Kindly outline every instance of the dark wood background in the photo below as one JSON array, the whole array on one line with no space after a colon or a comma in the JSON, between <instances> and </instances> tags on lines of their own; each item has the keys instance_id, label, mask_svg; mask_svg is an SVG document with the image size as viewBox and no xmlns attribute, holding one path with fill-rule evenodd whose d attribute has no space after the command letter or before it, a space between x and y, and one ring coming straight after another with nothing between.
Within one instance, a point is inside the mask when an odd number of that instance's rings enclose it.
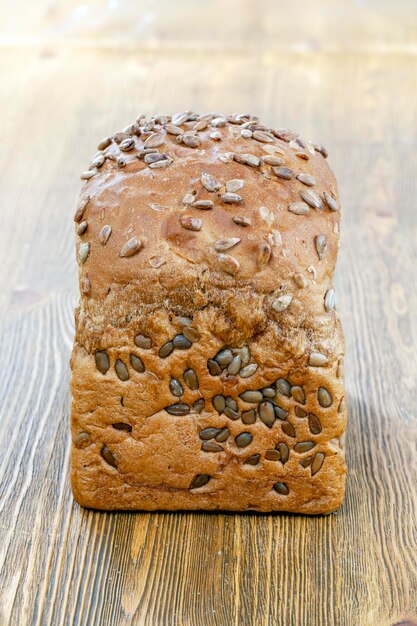
<instances>
[{"instance_id":1,"label":"dark wood background","mask_svg":"<svg viewBox=\"0 0 417 626\"><path fill-rule=\"evenodd\" d=\"M0 624L196 626L383 626L417 623L417 288L416 256L417 241L417 8L414 0L300 0L294 3L271 0L144 1L110 0L11 2L0 1L0 509ZM287 515L181 514L109 514L83 510L72 501L68 477L69 357L73 332L73 309L77 296L72 215L82 172L101 137L130 123L140 113L174 112L182 109L257 112L267 124L289 127L326 145L339 180L343 209L342 234L336 289L347 341L346 380L350 404L347 450L349 473L346 502L336 515L313 518Z\"/></svg>"}]
</instances>

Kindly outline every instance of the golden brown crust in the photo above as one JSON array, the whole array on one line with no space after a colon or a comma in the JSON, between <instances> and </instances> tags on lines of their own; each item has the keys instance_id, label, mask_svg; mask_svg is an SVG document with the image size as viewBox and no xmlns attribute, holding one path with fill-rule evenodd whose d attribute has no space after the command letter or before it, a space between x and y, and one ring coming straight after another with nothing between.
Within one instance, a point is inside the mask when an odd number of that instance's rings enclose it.
<instances>
[{"instance_id":1,"label":"golden brown crust","mask_svg":"<svg viewBox=\"0 0 417 626\"><path fill-rule=\"evenodd\" d=\"M343 498L345 469L343 449L338 442L345 429L346 413L341 365L344 348L340 323L334 305L332 282L338 247L339 208L335 181L320 148L304 142L288 131L271 131L249 117L196 116L188 113L168 118L141 119L124 133L104 141L87 178L76 213L81 301L76 313L76 335L72 359L72 479L75 498L86 506L107 509L219 509L326 513L338 507ZM246 390L257 390L273 387L256 407L256 422L242 423L242 416L252 409L239 395ZM222 348L233 349L233 364L213 374L208 364ZM205 428L229 428L227 441L200 438ZM225 396L235 409L218 412L212 404L214 396ZM165 408L178 403L190 409L183 415L171 415ZM159 349L175 337L179 346L166 356ZM138 333L150 338L151 346L134 345ZM286 379L291 398L279 391L278 379ZM197 377L197 388L189 389L190 373L191 368ZM244 463L250 456L260 454L257 466ZM192 408L198 398L205 400L200 413ZM268 411L274 413L273 424L268 423ZM302 452L297 444L304 443L310 449Z\"/></svg>"}]
</instances>

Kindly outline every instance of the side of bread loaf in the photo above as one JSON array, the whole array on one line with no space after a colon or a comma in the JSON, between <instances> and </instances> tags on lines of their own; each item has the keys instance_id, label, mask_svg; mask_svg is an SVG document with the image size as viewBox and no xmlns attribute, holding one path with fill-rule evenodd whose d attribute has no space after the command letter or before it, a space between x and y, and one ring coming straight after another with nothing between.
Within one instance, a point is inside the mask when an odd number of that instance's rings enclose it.
<instances>
[{"instance_id":1,"label":"side of bread loaf","mask_svg":"<svg viewBox=\"0 0 417 626\"><path fill-rule=\"evenodd\" d=\"M335 179L327 163L325 150L287 130L269 130L251 116L197 115L186 111L174 116L139 117L135 124L101 142L89 170L81 176L86 180L75 215L81 298L76 311L76 333L72 358L72 482L75 499L85 506L103 509L218 509L326 513L340 506L344 494L345 464L342 438L347 420L343 376L343 337L335 303L333 277L338 247L340 210Z\"/></svg>"}]
</instances>

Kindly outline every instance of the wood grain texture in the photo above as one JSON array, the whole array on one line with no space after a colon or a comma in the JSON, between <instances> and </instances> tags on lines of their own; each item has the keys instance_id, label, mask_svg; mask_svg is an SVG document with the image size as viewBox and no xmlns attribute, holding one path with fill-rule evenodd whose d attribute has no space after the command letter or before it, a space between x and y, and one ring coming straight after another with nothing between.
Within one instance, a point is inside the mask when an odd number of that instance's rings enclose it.
<instances>
[{"instance_id":1,"label":"wood grain texture","mask_svg":"<svg viewBox=\"0 0 417 626\"><path fill-rule=\"evenodd\" d=\"M0 318L0 625L82 624L168 626L388 626L417 623L417 383L417 127L414 119L417 103L416 15L414 2L299 2L297 12L278 2L229 2L230 17L224 19L225 3L119 2L40 2L34 3L0 3L2 18L0 33ZM130 123L138 113L185 110L254 111L270 125L291 127L327 146L339 181L344 210L336 289L347 340L346 380L350 403L347 451L349 469L346 502L336 515L313 518L285 515L99 513L82 509L72 501L68 478L68 363L73 331L73 308L77 295L72 214L80 176L101 137Z\"/></svg>"}]
</instances>

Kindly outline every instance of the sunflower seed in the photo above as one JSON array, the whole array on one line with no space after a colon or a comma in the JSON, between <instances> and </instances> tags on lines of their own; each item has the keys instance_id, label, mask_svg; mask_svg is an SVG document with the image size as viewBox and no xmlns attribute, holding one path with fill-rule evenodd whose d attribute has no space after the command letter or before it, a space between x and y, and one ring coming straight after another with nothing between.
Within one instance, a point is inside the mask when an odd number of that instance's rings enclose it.
<instances>
[{"instance_id":1,"label":"sunflower seed","mask_svg":"<svg viewBox=\"0 0 417 626\"><path fill-rule=\"evenodd\" d=\"M215 440L218 442L225 442L228 438L230 436L230 432L228 428L222 428L219 433L215 436Z\"/></svg>"},{"instance_id":2,"label":"sunflower seed","mask_svg":"<svg viewBox=\"0 0 417 626\"><path fill-rule=\"evenodd\" d=\"M309 451L315 447L316 443L312 441L304 441L302 442L296 443L294 446L294 451L301 454Z\"/></svg>"},{"instance_id":3,"label":"sunflower seed","mask_svg":"<svg viewBox=\"0 0 417 626\"><path fill-rule=\"evenodd\" d=\"M279 461L280 459L280 454L278 450L274 449L268 449L265 454L265 458L266 460L275 461Z\"/></svg>"},{"instance_id":4,"label":"sunflower seed","mask_svg":"<svg viewBox=\"0 0 417 626\"><path fill-rule=\"evenodd\" d=\"M109 356L108 355L106 351L97 351L95 354L95 360L97 369L103 374L106 374L110 366Z\"/></svg>"},{"instance_id":5,"label":"sunflower seed","mask_svg":"<svg viewBox=\"0 0 417 626\"><path fill-rule=\"evenodd\" d=\"M277 418L283 421L288 417L288 412L279 406L277 405L274 406L274 411L276 418Z\"/></svg>"},{"instance_id":6,"label":"sunflower seed","mask_svg":"<svg viewBox=\"0 0 417 626\"><path fill-rule=\"evenodd\" d=\"M114 455L106 445L104 445L101 449L101 455L104 460L110 465L116 468L117 466L117 459L115 455Z\"/></svg>"},{"instance_id":7,"label":"sunflower seed","mask_svg":"<svg viewBox=\"0 0 417 626\"><path fill-rule=\"evenodd\" d=\"M185 371L183 375L184 381L189 388L189 389L194 390L198 389L199 387L199 383L197 375L195 371L191 368L190 368Z\"/></svg>"},{"instance_id":8,"label":"sunflower seed","mask_svg":"<svg viewBox=\"0 0 417 626\"><path fill-rule=\"evenodd\" d=\"M129 378L129 373L126 366L125 365L120 359L117 359L115 363L115 370L117 375L119 379L123 381L127 381Z\"/></svg>"},{"instance_id":9,"label":"sunflower seed","mask_svg":"<svg viewBox=\"0 0 417 626\"><path fill-rule=\"evenodd\" d=\"M253 133L253 138L259 142L265 143L269 143L274 142L274 138L273 137L270 133L262 131L263 130L255 130Z\"/></svg>"},{"instance_id":10,"label":"sunflower seed","mask_svg":"<svg viewBox=\"0 0 417 626\"><path fill-rule=\"evenodd\" d=\"M82 244L81 244L79 248L79 252L78 254L79 260L81 264L85 263L89 255L90 251L90 243L86 242Z\"/></svg>"},{"instance_id":11,"label":"sunflower seed","mask_svg":"<svg viewBox=\"0 0 417 626\"><path fill-rule=\"evenodd\" d=\"M243 423L246 424L251 424L255 423L256 419L256 413L254 409L250 409L250 410L242 412L241 418Z\"/></svg>"},{"instance_id":12,"label":"sunflower seed","mask_svg":"<svg viewBox=\"0 0 417 626\"><path fill-rule=\"evenodd\" d=\"M221 432L221 428L210 427L204 429L199 432L199 435L200 439L206 441L212 439L218 435Z\"/></svg>"},{"instance_id":13,"label":"sunflower seed","mask_svg":"<svg viewBox=\"0 0 417 626\"><path fill-rule=\"evenodd\" d=\"M89 168L89 169L98 168L102 167L104 164L106 158L104 154L99 154L93 159Z\"/></svg>"},{"instance_id":14,"label":"sunflower seed","mask_svg":"<svg viewBox=\"0 0 417 626\"><path fill-rule=\"evenodd\" d=\"M284 433L288 435L290 437L295 438L296 436L296 432L294 427L292 423L290 422L283 422L281 426Z\"/></svg>"},{"instance_id":15,"label":"sunflower seed","mask_svg":"<svg viewBox=\"0 0 417 626\"><path fill-rule=\"evenodd\" d=\"M183 416L189 414L190 410L190 407L186 404L180 403L176 403L165 407L165 411L170 414L176 416Z\"/></svg>"},{"instance_id":16,"label":"sunflower seed","mask_svg":"<svg viewBox=\"0 0 417 626\"><path fill-rule=\"evenodd\" d=\"M144 349L148 349L150 348L152 344L152 340L148 337L141 334L139 334L134 337L134 342L136 346L141 348Z\"/></svg>"},{"instance_id":17,"label":"sunflower seed","mask_svg":"<svg viewBox=\"0 0 417 626\"><path fill-rule=\"evenodd\" d=\"M314 457L312 456L310 456L300 460L299 463L302 467L306 468L310 466L312 462Z\"/></svg>"},{"instance_id":18,"label":"sunflower seed","mask_svg":"<svg viewBox=\"0 0 417 626\"><path fill-rule=\"evenodd\" d=\"M176 125L171 123L167 123L166 125L165 123L165 129L167 132L167 133L175 136L180 135L183 133L183 129Z\"/></svg>"},{"instance_id":19,"label":"sunflower seed","mask_svg":"<svg viewBox=\"0 0 417 626\"><path fill-rule=\"evenodd\" d=\"M271 254L271 248L269 244L264 242L261 242L258 246L256 260L258 268L263 268L268 262L270 258Z\"/></svg>"},{"instance_id":20,"label":"sunflower seed","mask_svg":"<svg viewBox=\"0 0 417 626\"><path fill-rule=\"evenodd\" d=\"M207 363L207 365L209 372L212 376L219 376L222 372L222 370L220 366L215 360L211 359L209 359Z\"/></svg>"},{"instance_id":21,"label":"sunflower seed","mask_svg":"<svg viewBox=\"0 0 417 626\"><path fill-rule=\"evenodd\" d=\"M90 445L92 443L92 439L89 433L85 432L79 432L74 438L73 443L75 447L79 449L83 449Z\"/></svg>"},{"instance_id":22,"label":"sunflower seed","mask_svg":"<svg viewBox=\"0 0 417 626\"><path fill-rule=\"evenodd\" d=\"M315 237L315 245L318 256L320 260L322 260L324 256L326 250L327 242L326 236L324 234L320 234Z\"/></svg>"},{"instance_id":23,"label":"sunflower seed","mask_svg":"<svg viewBox=\"0 0 417 626\"><path fill-rule=\"evenodd\" d=\"M318 392L318 399L319 403L322 407L326 408L330 407L333 401L331 395L327 389L323 387L319 387Z\"/></svg>"},{"instance_id":24,"label":"sunflower seed","mask_svg":"<svg viewBox=\"0 0 417 626\"><path fill-rule=\"evenodd\" d=\"M328 359L324 354L318 353L311 353L309 357L309 365L319 367L324 366L328 364Z\"/></svg>"},{"instance_id":25,"label":"sunflower seed","mask_svg":"<svg viewBox=\"0 0 417 626\"><path fill-rule=\"evenodd\" d=\"M90 200L90 196L86 195L81 198L77 206L76 212L74 216L74 221L78 223L82 220L85 210Z\"/></svg>"},{"instance_id":26,"label":"sunflower seed","mask_svg":"<svg viewBox=\"0 0 417 626\"><path fill-rule=\"evenodd\" d=\"M322 453L320 452L315 455L315 456L313 461L311 465L311 475L314 476L321 468L323 464L325 457L326 456Z\"/></svg>"},{"instance_id":27,"label":"sunflower seed","mask_svg":"<svg viewBox=\"0 0 417 626\"><path fill-rule=\"evenodd\" d=\"M300 418L305 418L307 415L306 411L304 411L301 407L297 406L295 408L295 415Z\"/></svg>"},{"instance_id":28,"label":"sunflower seed","mask_svg":"<svg viewBox=\"0 0 417 626\"><path fill-rule=\"evenodd\" d=\"M191 326L187 326L183 328L183 334L187 340L191 342L192 343L198 342L201 338L201 336L198 330Z\"/></svg>"},{"instance_id":29,"label":"sunflower seed","mask_svg":"<svg viewBox=\"0 0 417 626\"><path fill-rule=\"evenodd\" d=\"M84 274L86 275L81 279L81 290L84 295L90 295L91 291L91 282L88 274Z\"/></svg>"},{"instance_id":30,"label":"sunflower seed","mask_svg":"<svg viewBox=\"0 0 417 626\"><path fill-rule=\"evenodd\" d=\"M251 138L253 134L249 129L243 128L240 132L240 133L243 138Z\"/></svg>"},{"instance_id":31,"label":"sunflower seed","mask_svg":"<svg viewBox=\"0 0 417 626\"><path fill-rule=\"evenodd\" d=\"M226 203L231 204L236 204L240 203L244 200L243 199L240 195L236 193L227 192L221 195L221 200Z\"/></svg>"},{"instance_id":32,"label":"sunflower seed","mask_svg":"<svg viewBox=\"0 0 417 626\"><path fill-rule=\"evenodd\" d=\"M122 168L126 166L126 161L123 157L119 157L116 162L119 167Z\"/></svg>"},{"instance_id":33,"label":"sunflower seed","mask_svg":"<svg viewBox=\"0 0 417 626\"><path fill-rule=\"evenodd\" d=\"M305 392L301 386L292 386L290 391L292 396L295 401L301 404L305 404L306 400Z\"/></svg>"},{"instance_id":34,"label":"sunflower seed","mask_svg":"<svg viewBox=\"0 0 417 626\"><path fill-rule=\"evenodd\" d=\"M112 141L110 137L106 137L99 143L97 149L100 150L104 150L110 145Z\"/></svg>"},{"instance_id":35,"label":"sunflower seed","mask_svg":"<svg viewBox=\"0 0 417 626\"><path fill-rule=\"evenodd\" d=\"M210 126L219 127L225 127L226 125L226 119L223 117L217 117L213 119L212 120L210 124L212 125Z\"/></svg>"},{"instance_id":36,"label":"sunflower seed","mask_svg":"<svg viewBox=\"0 0 417 626\"><path fill-rule=\"evenodd\" d=\"M84 234L87 229L88 225L88 223L87 221L83 221L79 223L76 229L76 231L77 235L82 236L80 235Z\"/></svg>"},{"instance_id":37,"label":"sunflower seed","mask_svg":"<svg viewBox=\"0 0 417 626\"><path fill-rule=\"evenodd\" d=\"M172 161L172 159L165 158L149 164L148 167L152 169L158 169L167 167Z\"/></svg>"},{"instance_id":38,"label":"sunflower seed","mask_svg":"<svg viewBox=\"0 0 417 626\"><path fill-rule=\"evenodd\" d=\"M260 454L255 454L251 456L243 463L246 464L251 465L253 466L258 464L260 459Z\"/></svg>"},{"instance_id":39,"label":"sunflower seed","mask_svg":"<svg viewBox=\"0 0 417 626\"><path fill-rule=\"evenodd\" d=\"M281 157L279 157L272 155L266 155L261 158L262 162L265 164L278 167L282 165L284 161Z\"/></svg>"},{"instance_id":40,"label":"sunflower seed","mask_svg":"<svg viewBox=\"0 0 417 626\"><path fill-rule=\"evenodd\" d=\"M221 140L222 136L220 131L214 131L209 135L211 139L216 140ZM221 159L222 161L222 157L218 157Z\"/></svg>"},{"instance_id":41,"label":"sunflower seed","mask_svg":"<svg viewBox=\"0 0 417 626\"><path fill-rule=\"evenodd\" d=\"M211 452L215 453L223 451L223 449L220 445L213 442L208 441L204 441L201 446L201 450L202 450L206 452Z\"/></svg>"},{"instance_id":42,"label":"sunflower seed","mask_svg":"<svg viewBox=\"0 0 417 626\"><path fill-rule=\"evenodd\" d=\"M234 193L238 191L243 188L244 184L244 180L240 179L232 179L226 182L226 191L230 193Z\"/></svg>"},{"instance_id":43,"label":"sunflower seed","mask_svg":"<svg viewBox=\"0 0 417 626\"><path fill-rule=\"evenodd\" d=\"M227 273L233 275L237 274L240 268L239 262L232 256L220 253L218 257L220 267Z\"/></svg>"},{"instance_id":44,"label":"sunflower seed","mask_svg":"<svg viewBox=\"0 0 417 626\"><path fill-rule=\"evenodd\" d=\"M171 123L175 125L180 126L184 124L184 123L188 121L189 117L187 113L177 113L172 116Z\"/></svg>"},{"instance_id":45,"label":"sunflower seed","mask_svg":"<svg viewBox=\"0 0 417 626\"><path fill-rule=\"evenodd\" d=\"M320 153L324 158L327 158L328 156L328 152L326 148L319 144L314 143L313 145L316 151Z\"/></svg>"},{"instance_id":46,"label":"sunflower seed","mask_svg":"<svg viewBox=\"0 0 417 626\"><path fill-rule=\"evenodd\" d=\"M165 358L169 356L173 351L174 350L174 346L172 341L169 341L160 347L158 354L160 358Z\"/></svg>"},{"instance_id":47,"label":"sunflower seed","mask_svg":"<svg viewBox=\"0 0 417 626\"><path fill-rule=\"evenodd\" d=\"M340 358L338 362L336 373L336 376L339 378L343 378L344 374L344 359L342 358Z\"/></svg>"},{"instance_id":48,"label":"sunflower seed","mask_svg":"<svg viewBox=\"0 0 417 626\"><path fill-rule=\"evenodd\" d=\"M241 226L251 226L251 220L248 218L244 216L235 216L234 218L233 216L233 221L237 224Z\"/></svg>"},{"instance_id":49,"label":"sunflower seed","mask_svg":"<svg viewBox=\"0 0 417 626\"><path fill-rule=\"evenodd\" d=\"M271 428L274 423L275 419L274 406L271 402L265 401L260 403L259 408L259 416L262 422L270 428Z\"/></svg>"},{"instance_id":50,"label":"sunflower seed","mask_svg":"<svg viewBox=\"0 0 417 626\"><path fill-rule=\"evenodd\" d=\"M167 159L165 158L167 157L163 154L154 151L150 153L149 153L144 156L144 162L149 165L150 164L155 163L159 161Z\"/></svg>"},{"instance_id":51,"label":"sunflower seed","mask_svg":"<svg viewBox=\"0 0 417 626\"><path fill-rule=\"evenodd\" d=\"M182 204L189 205L190 205L194 202L195 198L195 195L192 193L186 193L182 199Z\"/></svg>"},{"instance_id":52,"label":"sunflower seed","mask_svg":"<svg viewBox=\"0 0 417 626\"><path fill-rule=\"evenodd\" d=\"M313 435L317 435L318 434L322 431L322 427L320 421L314 414L310 413L308 417L308 422L310 431Z\"/></svg>"},{"instance_id":53,"label":"sunflower seed","mask_svg":"<svg viewBox=\"0 0 417 626\"><path fill-rule=\"evenodd\" d=\"M280 461L284 464L288 461L289 457L289 450L288 445L283 442L279 442L276 446L280 454Z\"/></svg>"},{"instance_id":54,"label":"sunflower seed","mask_svg":"<svg viewBox=\"0 0 417 626\"><path fill-rule=\"evenodd\" d=\"M199 474L201 475L196 475L191 484L189 489L194 489L199 488L207 484L209 481L211 477L209 475L205 474Z\"/></svg>"},{"instance_id":55,"label":"sunflower seed","mask_svg":"<svg viewBox=\"0 0 417 626\"><path fill-rule=\"evenodd\" d=\"M330 311L334 309L336 304L335 292L333 288L331 288L326 292L324 300L324 307L326 311Z\"/></svg>"},{"instance_id":56,"label":"sunflower seed","mask_svg":"<svg viewBox=\"0 0 417 626\"><path fill-rule=\"evenodd\" d=\"M338 207L337 202L329 193L325 192L324 193L324 198L327 205L329 209L331 209L333 211L338 211Z\"/></svg>"},{"instance_id":57,"label":"sunflower seed","mask_svg":"<svg viewBox=\"0 0 417 626\"><path fill-rule=\"evenodd\" d=\"M110 225L105 225L100 231L98 237L99 242L104 245L106 244L111 234L112 230L112 229Z\"/></svg>"},{"instance_id":58,"label":"sunflower seed","mask_svg":"<svg viewBox=\"0 0 417 626\"><path fill-rule=\"evenodd\" d=\"M310 189L300 191L300 195L302 199L306 203L312 207L317 209L321 209L322 207L322 202L320 198L315 192Z\"/></svg>"},{"instance_id":59,"label":"sunflower seed","mask_svg":"<svg viewBox=\"0 0 417 626\"><path fill-rule=\"evenodd\" d=\"M125 132L118 132L113 135L113 139L118 145L125 139L129 138L129 135Z\"/></svg>"},{"instance_id":60,"label":"sunflower seed","mask_svg":"<svg viewBox=\"0 0 417 626\"><path fill-rule=\"evenodd\" d=\"M193 127L193 131L201 131L206 129L208 125L208 120L206 119L200 119L200 120L196 122L196 123Z\"/></svg>"},{"instance_id":61,"label":"sunflower seed","mask_svg":"<svg viewBox=\"0 0 417 626\"><path fill-rule=\"evenodd\" d=\"M233 157L236 162L254 167L258 167L260 164L260 160L257 156L249 154L234 154Z\"/></svg>"},{"instance_id":62,"label":"sunflower seed","mask_svg":"<svg viewBox=\"0 0 417 626\"><path fill-rule=\"evenodd\" d=\"M229 396L227 396L226 399L226 406L230 408L235 411L238 411L238 405L236 401L233 397Z\"/></svg>"},{"instance_id":63,"label":"sunflower seed","mask_svg":"<svg viewBox=\"0 0 417 626\"><path fill-rule=\"evenodd\" d=\"M238 447L244 448L251 444L253 438L251 434L247 432L246 432L239 434L235 439L235 441Z\"/></svg>"},{"instance_id":64,"label":"sunflower seed","mask_svg":"<svg viewBox=\"0 0 417 626\"><path fill-rule=\"evenodd\" d=\"M200 231L202 227L202 220L198 218L190 217L192 216L182 216L180 219L181 226L186 229L188 230L195 231Z\"/></svg>"},{"instance_id":65,"label":"sunflower seed","mask_svg":"<svg viewBox=\"0 0 417 626\"><path fill-rule=\"evenodd\" d=\"M238 354L238 356L235 356L229 365L227 370L229 375L236 375L239 371L241 367L241 358Z\"/></svg>"},{"instance_id":66,"label":"sunflower seed","mask_svg":"<svg viewBox=\"0 0 417 626\"><path fill-rule=\"evenodd\" d=\"M276 386L277 390L279 393L288 397L291 397L291 386L289 382L285 379L281 378L276 381Z\"/></svg>"},{"instance_id":67,"label":"sunflower seed","mask_svg":"<svg viewBox=\"0 0 417 626\"><path fill-rule=\"evenodd\" d=\"M274 398L276 393L275 389L271 387L266 387L261 390L261 392L264 398Z\"/></svg>"},{"instance_id":68,"label":"sunflower seed","mask_svg":"<svg viewBox=\"0 0 417 626\"><path fill-rule=\"evenodd\" d=\"M249 363L251 364L247 365L240 370L239 375L242 378L248 378L254 374L258 368L258 364L256 363Z\"/></svg>"},{"instance_id":69,"label":"sunflower seed","mask_svg":"<svg viewBox=\"0 0 417 626\"><path fill-rule=\"evenodd\" d=\"M217 181L215 177L208 173L204 171L203 171L201 175L201 182L204 187L210 192L214 192L217 191L220 187L220 183Z\"/></svg>"},{"instance_id":70,"label":"sunflower seed","mask_svg":"<svg viewBox=\"0 0 417 626\"><path fill-rule=\"evenodd\" d=\"M214 205L213 201L209 200L199 200L194 202L190 205L194 208L195 208L203 210L208 210L212 209Z\"/></svg>"},{"instance_id":71,"label":"sunflower seed","mask_svg":"<svg viewBox=\"0 0 417 626\"><path fill-rule=\"evenodd\" d=\"M212 402L213 406L215 409L219 414L223 413L226 406L226 404L225 397L221 395L217 395L212 398Z\"/></svg>"},{"instance_id":72,"label":"sunflower seed","mask_svg":"<svg viewBox=\"0 0 417 626\"><path fill-rule=\"evenodd\" d=\"M135 142L133 138L132 137L128 137L121 142L119 146L120 150L124 151L125 152L131 151L135 146Z\"/></svg>"},{"instance_id":73,"label":"sunflower seed","mask_svg":"<svg viewBox=\"0 0 417 626\"><path fill-rule=\"evenodd\" d=\"M137 356L133 354L130 354L130 361L131 365L136 372L142 373L145 371L145 367L143 361Z\"/></svg>"},{"instance_id":74,"label":"sunflower seed","mask_svg":"<svg viewBox=\"0 0 417 626\"><path fill-rule=\"evenodd\" d=\"M263 400L263 396L261 392L256 390L249 390L242 392L239 396L244 402L253 403L258 403L262 401Z\"/></svg>"},{"instance_id":75,"label":"sunflower seed","mask_svg":"<svg viewBox=\"0 0 417 626\"><path fill-rule=\"evenodd\" d=\"M299 215L304 215L308 213L309 209L308 205L304 202L294 202L288 206L288 211L294 214Z\"/></svg>"},{"instance_id":76,"label":"sunflower seed","mask_svg":"<svg viewBox=\"0 0 417 626\"><path fill-rule=\"evenodd\" d=\"M308 282L304 275L299 272L297 273L295 273L293 277L294 281L299 288L305 288L308 284Z\"/></svg>"},{"instance_id":77,"label":"sunflower seed","mask_svg":"<svg viewBox=\"0 0 417 626\"><path fill-rule=\"evenodd\" d=\"M160 133L153 133L145 140L144 144L145 148L156 148L163 144L165 139L164 137L165 136Z\"/></svg>"},{"instance_id":78,"label":"sunflower seed","mask_svg":"<svg viewBox=\"0 0 417 626\"><path fill-rule=\"evenodd\" d=\"M117 430L126 432L130 432L132 431L132 427L131 425L124 422L118 422L112 424L112 427Z\"/></svg>"},{"instance_id":79,"label":"sunflower seed","mask_svg":"<svg viewBox=\"0 0 417 626\"><path fill-rule=\"evenodd\" d=\"M169 385L170 390L173 395L177 397L181 397L182 396L184 392L183 388L181 384L177 379L171 378Z\"/></svg>"},{"instance_id":80,"label":"sunflower seed","mask_svg":"<svg viewBox=\"0 0 417 626\"><path fill-rule=\"evenodd\" d=\"M282 166L278 166L280 167L272 167L273 172L277 177L282 179L289 180L295 175L294 171L290 168Z\"/></svg>"},{"instance_id":81,"label":"sunflower seed","mask_svg":"<svg viewBox=\"0 0 417 626\"><path fill-rule=\"evenodd\" d=\"M273 301L271 306L275 311L280 312L281 312L287 309L291 303L293 298L291 295L285 294L287 295L284 295L280 296Z\"/></svg>"},{"instance_id":82,"label":"sunflower seed","mask_svg":"<svg viewBox=\"0 0 417 626\"><path fill-rule=\"evenodd\" d=\"M178 334L172 339L172 343L175 349L186 350L190 348L192 344L183 334Z\"/></svg>"},{"instance_id":83,"label":"sunflower seed","mask_svg":"<svg viewBox=\"0 0 417 626\"><path fill-rule=\"evenodd\" d=\"M82 173L80 176L81 180L88 180L98 173L96 169L92 169Z\"/></svg>"},{"instance_id":84,"label":"sunflower seed","mask_svg":"<svg viewBox=\"0 0 417 626\"><path fill-rule=\"evenodd\" d=\"M214 249L218 252L222 252L227 250L233 247L238 244L241 240L242 239L234 237L232 238L223 238L216 241L213 245Z\"/></svg>"},{"instance_id":85,"label":"sunflower seed","mask_svg":"<svg viewBox=\"0 0 417 626\"><path fill-rule=\"evenodd\" d=\"M132 237L131 239L126 242L120 251L119 254L120 257L129 257L133 255L137 252L139 251L142 246L142 244L141 240L136 237Z\"/></svg>"},{"instance_id":86,"label":"sunflower seed","mask_svg":"<svg viewBox=\"0 0 417 626\"><path fill-rule=\"evenodd\" d=\"M205 407L205 400L202 398L197 399L192 406L193 410L198 413L201 413L202 411Z\"/></svg>"},{"instance_id":87,"label":"sunflower seed","mask_svg":"<svg viewBox=\"0 0 417 626\"><path fill-rule=\"evenodd\" d=\"M181 136L180 136L182 140L182 144L183 142L187 147L196 148L200 146L201 144L201 139L197 135L191 134L185 134Z\"/></svg>"},{"instance_id":88,"label":"sunflower seed","mask_svg":"<svg viewBox=\"0 0 417 626\"><path fill-rule=\"evenodd\" d=\"M345 397L342 397L339 404L338 411L340 413L345 411L347 407L347 405Z\"/></svg>"},{"instance_id":89,"label":"sunflower seed","mask_svg":"<svg viewBox=\"0 0 417 626\"><path fill-rule=\"evenodd\" d=\"M289 494L289 490L286 484L281 482L278 482L273 485L274 490L281 495L287 495Z\"/></svg>"},{"instance_id":90,"label":"sunflower seed","mask_svg":"<svg viewBox=\"0 0 417 626\"><path fill-rule=\"evenodd\" d=\"M237 420L239 417L239 413L231 408L227 406L226 407L224 410L224 414L228 417L233 420Z\"/></svg>"},{"instance_id":91,"label":"sunflower seed","mask_svg":"<svg viewBox=\"0 0 417 626\"><path fill-rule=\"evenodd\" d=\"M314 186L318 183L316 183L316 179L311 175L304 173L300 173L296 178L305 185L308 186Z\"/></svg>"}]
</instances>

